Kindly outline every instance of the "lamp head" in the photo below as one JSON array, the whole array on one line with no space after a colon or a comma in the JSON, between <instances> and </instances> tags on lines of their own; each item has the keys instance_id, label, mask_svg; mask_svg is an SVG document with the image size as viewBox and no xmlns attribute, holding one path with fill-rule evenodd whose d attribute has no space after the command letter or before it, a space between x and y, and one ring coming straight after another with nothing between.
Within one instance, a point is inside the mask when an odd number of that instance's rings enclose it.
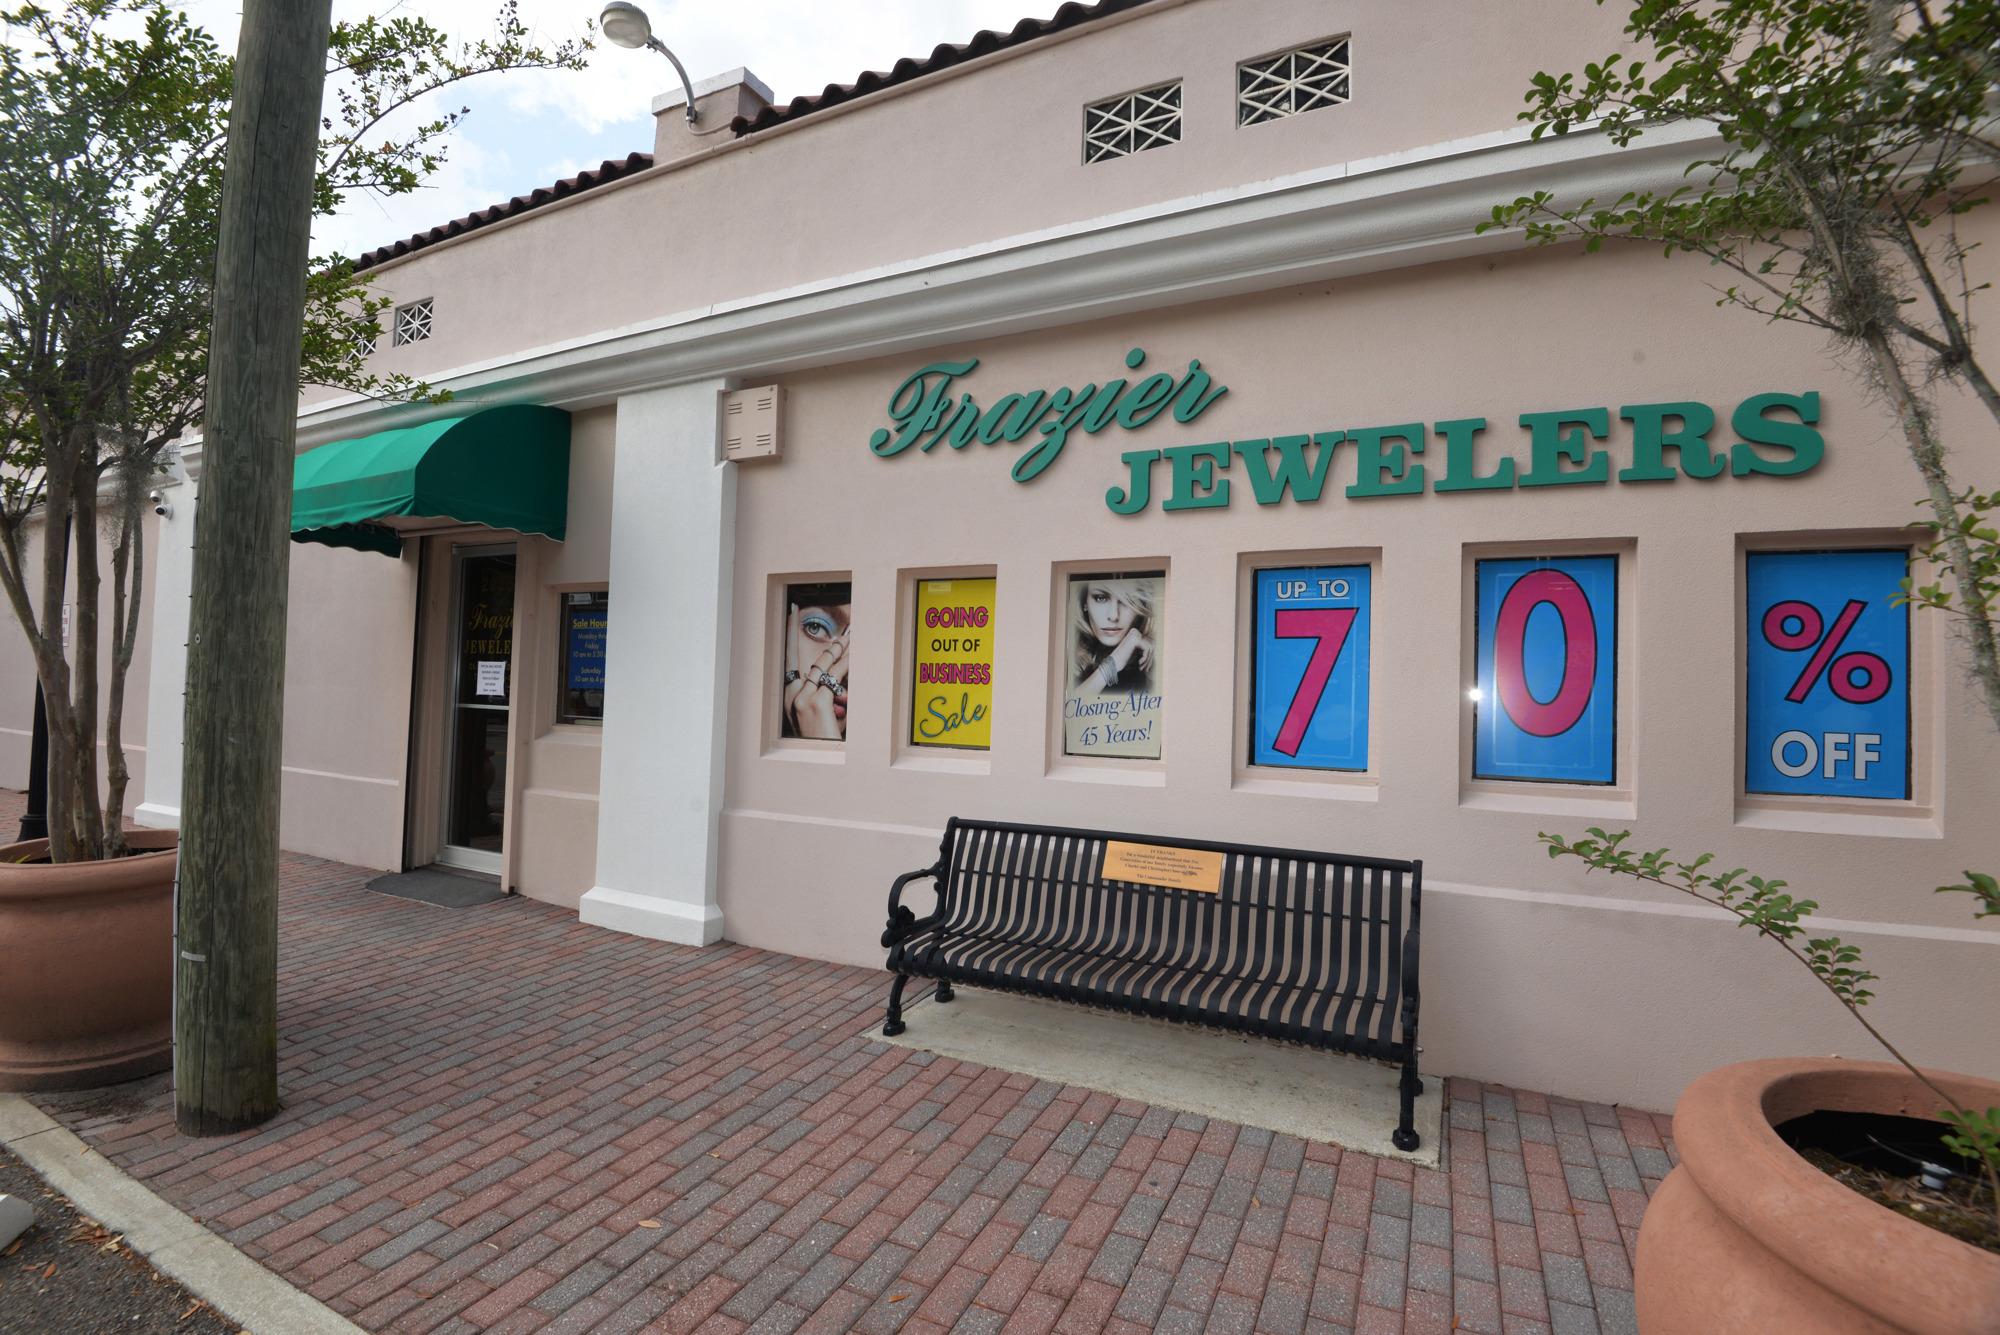
<instances>
[{"instance_id":1,"label":"lamp head","mask_svg":"<svg viewBox=\"0 0 2000 1335\"><path fill-rule=\"evenodd\" d=\"M600 16L600 26L606 38L614 44L626 48L639 48L647 46L652 38L649 19L643 10L626 0L611 0L603 9Z\"/></svg>"}]
</instances>

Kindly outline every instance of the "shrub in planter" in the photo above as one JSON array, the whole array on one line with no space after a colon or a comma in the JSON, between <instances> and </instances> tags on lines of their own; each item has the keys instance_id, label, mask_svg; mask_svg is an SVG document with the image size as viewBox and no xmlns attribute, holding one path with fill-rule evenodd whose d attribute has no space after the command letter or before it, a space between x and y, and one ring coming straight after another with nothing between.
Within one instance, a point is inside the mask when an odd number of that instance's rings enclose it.
<instances>
[{"instance_id":1,"label":"shrub in planter","mask_svg":"<svg viewBox=\"0 0 2000 1335\"><path fill-rule=\"evenodd\" d=\"M1787 1060L1740 1063L1708 1073L1688 1088L1675 1112L1675 1132L1682 1159L1649 1206L1640 1233L1635 1280L1639 1319L1647 1335L1757 1335L1781 1329L1844 1335L1991 1335L2000 1332L2000 1083L1918 1068L1864 1014L1876 976L1863 967L1860 949L1834 936L1810 936L1804 923L1819 905L1787 894L1786 882L1737 871L1708 873L1711 853L1680 863L1665 848L1641 854L1623 846L1631 833L1593 829L1575 842L1543 833L1551 857L1576 856L1590 867L1672 888L1735 916L1804 966L1894 1060L1892 1064ZM1888 1174L1814 1149L1812 1162L1793 1147L1825 1139L1828 1114L1848 1119L1834 1143L1878 1144L1892 1161ZM1992 876L1968 872L1968 883L1938 890L1975 896L1978 917L2000 916L2000 886ZM1905 1140L1913 1128L1931 1147Z\"/></svg>"}]
</instances>

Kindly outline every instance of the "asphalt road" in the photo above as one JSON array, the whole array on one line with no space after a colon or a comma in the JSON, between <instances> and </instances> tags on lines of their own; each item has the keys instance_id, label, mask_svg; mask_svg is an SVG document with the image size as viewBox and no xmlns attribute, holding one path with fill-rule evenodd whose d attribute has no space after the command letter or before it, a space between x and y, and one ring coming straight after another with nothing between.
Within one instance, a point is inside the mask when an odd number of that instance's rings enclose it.
<instances>
[{"instance_id":1,"label":"asphalt road","mask_svg":"<svg viewBox=\"0 0 2000 1335\"><path fill-rule=\"evenodd\" d=\"M0 1254L0 1335L238 1335L239 1327L152 1268L146 1261L46 1187L42 1180L12 1153L0 1147L0 1193L25 1200L36 1210L36 1224Z\"/></svg>"}]
</instances>

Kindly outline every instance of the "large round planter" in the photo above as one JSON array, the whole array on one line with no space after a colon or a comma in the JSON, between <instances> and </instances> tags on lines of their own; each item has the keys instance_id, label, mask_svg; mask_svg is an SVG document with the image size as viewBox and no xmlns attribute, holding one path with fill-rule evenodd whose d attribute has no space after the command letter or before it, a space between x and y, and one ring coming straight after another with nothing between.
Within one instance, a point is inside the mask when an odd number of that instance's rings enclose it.
<instances>
[{"instance_id":1,"label":"large round planter","mask_svg":"<svg viewBox=\"0 0 2000 1335\"><path fill-rule=\"evenodd\" d=\"M166 1069L171 1062L173 900L177 831L129 831L126 839L136 849L153 850L111 860L65 864L23 864L17 859L46 855L46 839L0 846L0 1091L81 1089L118 1082Z\"/></svg>"},{"instance_id":2,"label":"large round planter","mask_svg":"<svg viewBox=\"0 0 2000 1335\"><path fill-rule=\"evenodd\" d=\"M1855 1061L1782 1059L1739 1063L1705 1074L1686 1090L1674 1111L1674 1134L1681 1161L1647 1207L1637 1246L1636 1303L1641 1335L2000 1335L2000 1257L1904 1218L1825 1175L1789 1148L1772 1127L1817 1110L1884 1113L1930 1118L1947 1106L1899 1065ZM1931 1071L1930 1076L1966 1108L2000 1105L2000 1083Z\"/></svg>"}]
</instances>

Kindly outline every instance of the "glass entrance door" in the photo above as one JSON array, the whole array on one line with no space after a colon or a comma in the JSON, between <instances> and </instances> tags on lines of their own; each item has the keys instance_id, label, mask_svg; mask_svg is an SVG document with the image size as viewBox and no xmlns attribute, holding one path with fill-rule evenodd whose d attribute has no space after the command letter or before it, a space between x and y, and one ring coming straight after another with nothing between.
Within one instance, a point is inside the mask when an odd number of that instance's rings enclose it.
<instances>
[{"instance_id":1,"label":"glass entrance door","mask_svg":"<svg viewBox=\"0 0 2000 1335\"><path fill-rule=\"evenodd\" d=\"M454 551L454 680L447 728L449 755L446 771L445 828L439 862L498 875L505 819L509 713L511 704L516 558L512 545L460 548Z\"/></svg>"}]
</instances>

